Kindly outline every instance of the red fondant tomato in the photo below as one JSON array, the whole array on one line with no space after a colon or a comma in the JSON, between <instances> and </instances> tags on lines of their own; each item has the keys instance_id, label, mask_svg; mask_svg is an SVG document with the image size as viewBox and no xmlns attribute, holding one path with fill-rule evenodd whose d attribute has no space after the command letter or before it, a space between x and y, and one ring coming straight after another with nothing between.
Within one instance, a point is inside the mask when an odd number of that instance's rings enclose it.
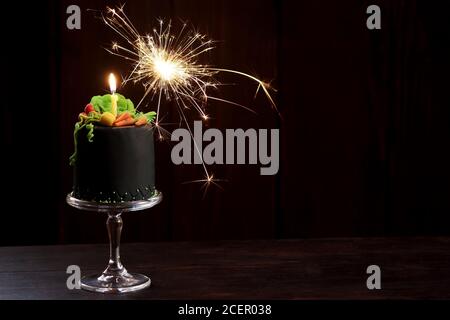
<instances>
[{"instance_id":1,"label":"red fondant tomato","mask_svg":"<svg viewBox=\"0 0 450 320\"><path fill-rule=\"evenodd\" d=\"M88 103L90 104L87 104L84 110L85 113L88 114L92 112L95 112L95 110L92 104Z\"/></svg>"}]
</instances>

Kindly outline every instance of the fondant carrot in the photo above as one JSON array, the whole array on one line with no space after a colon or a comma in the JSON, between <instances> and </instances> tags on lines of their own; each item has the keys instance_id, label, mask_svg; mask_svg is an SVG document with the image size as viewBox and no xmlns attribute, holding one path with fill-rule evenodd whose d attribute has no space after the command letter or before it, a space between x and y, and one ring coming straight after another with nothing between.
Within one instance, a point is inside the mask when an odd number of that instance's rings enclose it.
<instances>
[{"instance_id":1,"label":"fondant carrot","mask_svg":"<svg viewBox=\"0 0 450 320\"><path fill-rule=\"evenodd\" d=\"M115 123L117 123L124 120L131 118L131 116L129 112L124 112L120 114L115 121Z\"/></svg>"},{"instance_id":2,"label":"fondant carrot","mask_svg":"<svg viewBox=\"0 0 450 320\"><path fill-rule=\"evenodd\" d=\"M139 118L135 124L136 126L140 126L144 125L148 123L148 119L144 116L143 116L139 117Z\"/></svg>"},{"instance_id":3,"label":"fondant carrot","mask_svg":"<svg viewBox=\"0 0 450 320\"><path fill-rule=\"evenodd\" d=\"M130 117L131 118L128 118L124 120L119 121L114 123L114 126L120 127L122 126L126 126L133 125L135 123L135 119Z\"/></svg>"}]
</instances>

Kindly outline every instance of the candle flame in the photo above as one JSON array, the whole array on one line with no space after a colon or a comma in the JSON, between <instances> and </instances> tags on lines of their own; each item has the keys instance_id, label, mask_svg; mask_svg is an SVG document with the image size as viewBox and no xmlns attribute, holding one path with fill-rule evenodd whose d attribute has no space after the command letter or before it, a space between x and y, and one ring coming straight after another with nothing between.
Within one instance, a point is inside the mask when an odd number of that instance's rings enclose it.
<instances>
[{"instance_id":1,"label":"candle flame","mask_svg":"<svg viewBox=\"0 0 450 320\"><path fill-rule=\"evenodd\" d=\"M113 73L110 73L109 78L109 84L111 93L114 94L116 91L117 86L116 83L116 79Z\"/></svg>"}]
</instances>

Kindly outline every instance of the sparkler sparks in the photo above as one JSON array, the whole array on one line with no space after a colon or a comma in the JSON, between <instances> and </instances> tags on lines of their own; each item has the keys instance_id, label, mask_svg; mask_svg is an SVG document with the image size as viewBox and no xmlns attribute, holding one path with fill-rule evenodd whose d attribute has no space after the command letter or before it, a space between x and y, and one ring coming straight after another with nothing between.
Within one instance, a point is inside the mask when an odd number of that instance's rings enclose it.
<instances>
[{"instance_id":1,"label":"sparkler sparks","mask_svg":"<svg viewBox=\"0 0 450 320\"><path fill-rule=\"evenodd\" d=\"M113 43L111 49L106 50L112 54L130 61L133 65L133 69L123 82L142 83L145 89L145 93L139 102L137 108L148 98L153 101L157 98L157 116L155 125L159 138L163 138L159 117L163 98L169 101L174 101L180 115L180 121L185 123L194 144L195 152L202 158L202 153L196 143L184 110L194 110L205 122L209 118L205 110L208 100L214 100L240 107L250 111L254 111L238 103L212 96L208 92L222 85L213 78L217 73L229 73L248 78L257 84L256 95L261 89L273 107L276 111L276 105L269 92L271 89L270 85L248 74L234 70L213 67L199 63L198 58L214 48L214 42L206 38L206 36L189 29L185 23L177 34L173 33L171 23L165 25L163 21L159 19L159 28L154 29L152 33L144 36L139 33L125 13L122 6L116 9L108 7L106 14L102 14L103 22L117 33L126 44L122 45L117 42ZM203 182L208 186L218 180L214 179L203 162L203 168L205 172L205 179L191 182Z\"/></svg>"}]
</instances>

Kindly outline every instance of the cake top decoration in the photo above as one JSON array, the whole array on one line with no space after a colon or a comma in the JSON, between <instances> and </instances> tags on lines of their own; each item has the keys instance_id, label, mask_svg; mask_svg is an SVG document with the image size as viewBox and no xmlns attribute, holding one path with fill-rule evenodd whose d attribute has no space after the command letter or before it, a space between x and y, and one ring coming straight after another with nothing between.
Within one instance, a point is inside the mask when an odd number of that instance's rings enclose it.
<instances>
[{"instance_id":1,"label":"cake top decoration","mask_svg":"<svg viewBox=\"0 0 450 320\"><path fill-rule=\"evenodd\" d=\"M80 130L87 128L87 141L92 142L94 138L94 125L112 127L141 126L153 123L157 113L153 111L145 113L138 112L134 106L133 102L120 94L116 93L116 83L114 75L110 73L109 80L111 94L93 96L90 101L85 107L83 112L79 114L79 121L75 124L74 135L75 150L70 159L70 165L74 165L76 160L77 152L77 136Z\"/></svg>"}]
</instances>

